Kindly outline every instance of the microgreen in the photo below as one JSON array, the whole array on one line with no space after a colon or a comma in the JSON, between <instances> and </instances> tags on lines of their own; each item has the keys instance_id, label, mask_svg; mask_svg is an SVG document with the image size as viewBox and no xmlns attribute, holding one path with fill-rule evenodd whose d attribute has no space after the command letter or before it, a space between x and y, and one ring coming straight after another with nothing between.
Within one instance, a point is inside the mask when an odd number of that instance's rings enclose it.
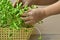
<instances>
[{"instance_id":1,"label":"microgreen","mask_svg":"<svg viewBox=\"0 0 60 40\"><path fill-rule=\"evenodd\" d=\"M11 2L9 1L11 0L0 0L0 27L5 28L15 29L19 29L25 27L26 28L33 27L30 25L28 25L23 22L25 21L21 19L21 15L30 8L31 9L37 7L35 6L28 7L26 4L26 6L22 8L22 2L18 4L17 2L15 9L14 7L13 7ZM12 34L9 35L12 36ZM41 39L40 37L39 39ZM27 33L27 30L26 31Z\"/></svg>"},{"instance_id":2,"label":"microgreen","mask_svg":"<svg viewBox=\"0 0 60 40\"><path fill-rule=\"evenodd\" d=\"M18 29L24 26L25 25L24 21L20 18L23 13L28 10L28 6L26 5L23 9L22 6L22 2L18 4L17 2L15 9L14 7L13 7L11 2L9 1L11 0L0 0L0 27L7 27L8 26L10 28Z\"/></svg>"}]
</instances>

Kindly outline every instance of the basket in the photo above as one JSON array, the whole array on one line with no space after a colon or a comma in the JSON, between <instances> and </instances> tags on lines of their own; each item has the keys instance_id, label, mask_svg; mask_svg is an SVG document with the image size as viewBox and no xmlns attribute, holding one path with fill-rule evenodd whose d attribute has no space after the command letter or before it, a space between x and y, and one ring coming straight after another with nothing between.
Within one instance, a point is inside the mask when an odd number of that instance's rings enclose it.
<instances>
[{"instance_id":1,"label":"basket","mask_svg":"<svg viewBox=\"0 0 60 40\"><path fill-rule=\"evenodd\" d=\"M32 33L30 37L30 40L42 40L42 35L40 29L38 27L34 27L34 31Z\"/></svg>"},{"instance_id":2,"label":"basket","mask_svg":"<svg viewBox=\"0 0 60 40\"><path fill-rule=\"evenodd\" d=\"M33 28L22 28L19 30L12 30L8 28L0 28L0 40L28 40L31 34L32 34Z\"/></svg>"}]
</instances>

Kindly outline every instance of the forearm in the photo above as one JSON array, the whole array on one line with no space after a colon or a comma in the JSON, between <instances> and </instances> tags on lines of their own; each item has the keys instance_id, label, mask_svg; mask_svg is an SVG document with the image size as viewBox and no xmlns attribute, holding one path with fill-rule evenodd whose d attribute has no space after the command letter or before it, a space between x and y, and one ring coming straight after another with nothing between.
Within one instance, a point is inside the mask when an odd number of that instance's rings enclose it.
<instances>
[{"instance_id":1,"label":"forearm","mask_svg":"<svg viewBox=\"0 0 60 40\"><path fill-rule=\"evenodd\" d=\"M53 15L60 14L60 1L58 1L58 2L49 6L45 8L45 12L47 16Z\"/></svg>"},{"instance_id":2,"label":"forearm","mask_svg":"<svg viewBox=\"0 0 60 40\"><path fill-rule=\"evenodd\" d=\"M32 4L39 5L47 5L52 4L58 1L59 0L32 0L30 4L31 6Z\"/></svg>"}]
</instances>

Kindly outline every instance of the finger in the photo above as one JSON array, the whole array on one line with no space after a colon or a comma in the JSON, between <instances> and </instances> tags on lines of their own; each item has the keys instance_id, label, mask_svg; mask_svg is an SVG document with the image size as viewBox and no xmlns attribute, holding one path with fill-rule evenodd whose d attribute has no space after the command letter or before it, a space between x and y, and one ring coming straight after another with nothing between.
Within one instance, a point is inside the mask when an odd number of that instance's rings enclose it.
<instances>
[{"instance_id":1,"label":"finger","mask_svg":"<svg viewBox=\"0 0 60 40\"><path fill-rule=\"evenodd\" d=\"M27 12L27 15L32 16L32 12L31 10L28 14Z\"/></svg>"},{"instance_id":2,"label":"finger","mask_svg":"<svg viewBox=\"0 0 60 40\"><path fill-rule=\"evenodd\" d=\"M27 15L29 14L25 13L20 17L24 17L29 16Z\"/></svg>"},{"instance_id":3,"label":"finger","mask_svg":"<svg viewBox=\"0 0 60 40\"><path fill-rule=\"evenodd\" d=\"M27 13L28 13L32 10L30 9L26 11L24 12Z\"/></svg>"},{"instance_id":4,"label":"finger","mask_svg":"<svg viewBox=\"0 0 60 40\"><path fill-rule=\"evenodd\" d=\"M22 2L22 0L18 0L18 3Z\"/></svg>"},{"instance_id":5,"label":"finger","mask_svg":"<svg viewBox=\"0 0 60 40\"><path fill-rule=\"evenodd\" d=\"M26 7L24 6L28 5L28 2L25 2L23 6L21 7Z\"/></svg>"},{"instance_id":6,"label":"finger","mask_svg":"<svg viewBox=\"0 0 60 40\"><path fill-rule=\"evenodd\" d=\"M26 12L30 12L32 10L30 9Z\"/></svg>"},{"instance_id":7,"label":"finger","mask_svg":"<svg viewBox=\"0 0 60 40\"><path fill-rule=\"evenodd\" d=\"M24 24L33 25L35 24L35 22L31 20L31 21L24 22L26 23Z\"/></svg>"},{"instance_id":8,"label":"finger","mask_svg":"<svg viewBox=\"0 0 60 40\"><path fill-rule=\"evenodd\" d=\"M31 17L21 17L21 20L22 18L25 22L28 21L33 20L33 18Z\"/></svg>"},{"instance_id":9,"label":"finger","mask_svg":"<svg viewBox=\"0 0 60 40\"><path fill-rule=\"evenodd\" d=\"M30 13L31 10L27 10L29 11L25 11L25 13L20 17L26 17L31 15L31 11Z\"/></svg>"},{"instance_id":10,"label":"finger","mask_svg":"<svg viewBox=\"0 0 60 40\"><path fill-rule=\"evenodd\" d=\"M19 4L21 1L22 3L22 0L19 0L12 5L15 7L16 7L17 2Z\"/></svg>"},{"instance_id":11,"label":"finger","mask_svg":"<svg viewBox=\"0 0 60 40\"><path fill-rule=\"evenodd\" d=\"M30 16L30 15L27 11L20 17L25 17Z\"/></svg>"},{"instance_id":12,"label":"finger","mask_svg":"<svg viewBox=\"0 0 60 40\"><path fill-rule=\"evenodd\" d=\"M16 7L17 2L16 1L13 5L13 7Z\"/></svg>"}]
</instances>

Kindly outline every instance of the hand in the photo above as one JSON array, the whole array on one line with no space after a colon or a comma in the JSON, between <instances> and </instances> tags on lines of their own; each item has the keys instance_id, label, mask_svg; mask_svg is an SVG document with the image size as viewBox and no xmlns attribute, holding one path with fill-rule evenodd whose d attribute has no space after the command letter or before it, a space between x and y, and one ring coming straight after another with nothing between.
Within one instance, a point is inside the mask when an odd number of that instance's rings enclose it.
<instances>
[{"instance_id":1,"label":"hand","mask_svg":"<svg viewBox=\"0 0 60 40\"><path fill-rule=\"evenodd\" d=\"M18 0L18 3L22 2L23 4L23 8L24 6L29 4L31 0ZM17 3L16 1L13 5L14 6L16 6L16 2Z\"/></svg>"},{"instance_id":2,"label":"hand","mask_svg":"<svg viewBox=\"0 0 60 40\"><path fill-rule=\"evenodd\" d=\"M44 9L36 8L38 9L33 9L29 11L28 12L23 14L21 18L25 21L26 24L28 24L32 25L40 21L46 17Z\"/></svg>"}]
</instances>

